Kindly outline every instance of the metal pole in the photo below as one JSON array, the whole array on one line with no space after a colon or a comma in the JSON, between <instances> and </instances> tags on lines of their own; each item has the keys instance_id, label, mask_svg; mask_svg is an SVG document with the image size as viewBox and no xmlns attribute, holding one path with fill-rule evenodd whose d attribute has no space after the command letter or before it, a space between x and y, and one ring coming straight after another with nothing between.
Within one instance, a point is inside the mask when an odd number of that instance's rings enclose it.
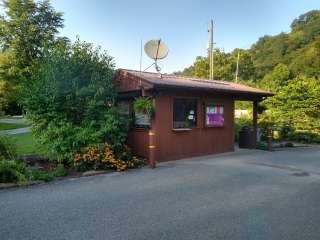
<instances>
[{"instance_id":1,"label":"metal pole","mask_svg":"<svg viewBox=\"0 0 320 240\"><path fill-rule=\"evenodd\" d=\"M209 66L210 69L209 74L209 79L213 80L213 20L211 19L209 23L209 29L208 27L209 37L209 43L208 50Z\"/></svg>"},{"instance_id":2,"label":"metal pole","mask_svg":"<svg viewBox=\"0 0 320 240\"><path fill-rule=\"evenodd\" d=\"M240 51L238 51L237 59L236 68L236 72L235 81L237 84L238 80L238 76L239 66L239 61Z\"/></svg>"},{"instance_id":3,"label":"metal pole","mask_svg":"<svg viewBox=\"0 0 320 240\"><path fill-rule=\"evenodd\" d=\"M255 100L253 102L253 137L252 148L256 148L257 138L257 127L258 111L258 102L259 101Z\"/></svg>"}]
</instances>

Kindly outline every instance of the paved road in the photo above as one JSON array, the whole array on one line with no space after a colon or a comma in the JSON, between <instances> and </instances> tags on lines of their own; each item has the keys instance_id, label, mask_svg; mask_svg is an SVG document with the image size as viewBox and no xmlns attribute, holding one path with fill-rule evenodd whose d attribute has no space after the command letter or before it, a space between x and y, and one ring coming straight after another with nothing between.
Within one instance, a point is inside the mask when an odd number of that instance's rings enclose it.
<instances>
[{"instance_id":1,"label":"paved road","mask_svg":"<svg viewBox=\"0 0 320 240\"><path fill-rule=\"evenodd\" d=\"M22 128L6 130L2 130L1 129L0 134L13 135L17 134L26 133L31 131L31 127L24 127ZM27 124L29 123L26 119L22 118L1 118L0 121L0 123L4 123L19 124Z\"/></svg>"},{"instance_id":2,"label":"paved road","mask_svg":"<svg viewBox=\"0 0 320 240\"><path fill-rule=\"evenodd\" d=\"M23 118L0 118L0 123L4 123L19 124L27 124L28 122L29 121Z\"/></svg>"},{"instance_id":3,"label":"paved road","mask_svg":"<svg viewBox=\"0 0 320 240\"><path fill-rule=\"evenodd\" d=\"M154 170L148 168L121 173L111 174L57 182L20 189L5 190L0 192L0 239L60 239L126 239L134 240L181 239L185 240L206 239L242 239L246 240L255 239L263 240L278 239L285 240L320 239L320 147L312 147L270 153L255 150L238 152L233 154L179 161L163 164Z\"/></svg>"},{"instance_id":4,"label":"paved road","mask_svg":"<svg viewBox=\"0 0 320 240\"><path fill-rule=\"evenodd\" d=\"M24 133L31 132L31 127L25 127L23 128L19 128L15 129L5 130L0 131L0 134L13 135L20 134Z\"/></svg>"}]
</instances>

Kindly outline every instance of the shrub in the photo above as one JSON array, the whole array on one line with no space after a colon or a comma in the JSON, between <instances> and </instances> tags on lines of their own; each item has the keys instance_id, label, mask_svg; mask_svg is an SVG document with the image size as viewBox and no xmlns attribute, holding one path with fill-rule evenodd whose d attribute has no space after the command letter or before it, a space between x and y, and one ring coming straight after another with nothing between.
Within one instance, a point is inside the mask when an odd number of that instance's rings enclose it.
<instances>
[{"instance_id":1,"label":"shrub","mask_svg":"<svg viewBox=\"0 0 320 240\"><path fill-rule=\"evenodd\" d=\"M320 137L318 133L309 131L293 131L288 134L288 140L300 142L309 143L320 143Z\"/></svg>"},{"instance_id":2,"label":"shrub","mask_svg":"<svg viewBox=\"0 0 320 240\"><path fill-rule=\"evenodd\" d=\"M36 181L36 180L40 181L43 181L48 182L53 180L54 179L54 175L50 172L47 172L43 170L36 168L33 168L29 169L29 174L28 172L29 180Z\"/></svg>"},{"instance_id":3,"label":"shrub","mask_svg":"<svg viewBox=\"0 0 320 240\"><path fill-rule=\"evenodd\" d=\"M16 183L19 182L23 182L27 181L27 176L28 174L26 166L24 162L22 162L14 160L0 160L0 182L3 183L7 183L12 182Z\"/></svg>"},{"instance_id":4,"label":"shrub","mask_svg":"<svg viewBox=\"0 0 320 240\"><path fill-rule=\"evenodd\" d=\"M120 152L122 147L126 140L128 127L127 120L119 111L115 106L115 102L116 92L113 85L114 69L114 65L113 58L98 48L94 48L91 44L77 40L74 44L62 42L46 52L41 62L37 62L32 70L32 76L31 81L27 81L23 83L23 105L27 112L33 123L33 130L39 141L47 147L51 159L55 159L60 163L65 163L72 164L73 158L75 153L80 152L87 146L101 143L108 142L116 154Z\"/></svg>"},{"instance_id":5,"label":"shrub","mask_svg":"<svg viewBox=\"0 0 320 240\"><path fill-rule=\"evenodd\" d=\"M53 172L53 176L56 177L62 177L67 175L67 173L63 164L58 164L54 171Z\"/></svg>"},{"instance_id":6,"label":"shrub","mask_svg":"<svg viewBox=\"0 0 320 240\"><path fill-rule=\"evenodd\" d=\"M13 160L16 156L16 150L14 145L7 136L3 135L0 135L0 160Z\"/></svg>"},{"instance_id":7,"label":"shrub","mask_svg":"<svg viewBox=\"0 0 320 240\"><path fill-rule=\"evenodd\" d=\"M284 146L287 147L294 147L294 144L291 142L286 142Z\"/></svg>"},{"instance_id":8,"label":"shrub","mask_svg":"<svg viewBox=\"0 0 320 240\"><path fill-rule=\"evenodd\" d=\"M54 170L50 172L36 168L29 168L29 170L28 174L29 180L37 180L44 181L46 182L51 181L56 177L62 177L67 175L67 172L66 172L63 164L58 164Z\"/></svg>"},{"instance_id":9,"label":"shrub","mask_svg":"<svg viewBox=\"0 0 320 240\"><path fill-rule=\"evenodd\" d=\"M264 142L257 142L256 147L256 149L263 150L268 150L268 147L266 143Z\"/></svg>"},{"instance_id":10,"label":"shrub","mask_svg":"<svg viewBox=\"0 0 320 240\"><path fill-rule=\"evenodd\" d=\"M144 161L140 160L137 158L132 156L130 149L126 146L121 154L117 156L111 148L109 144L105 143L106 144L99 144L93 145L86 147L82 153L78 153L74 155L75 166L78 170L83 171L91 169L114 169L117 171L123 171L128 168L132 168L139 167L144 165Z\"/></svg>"}]
</instances>

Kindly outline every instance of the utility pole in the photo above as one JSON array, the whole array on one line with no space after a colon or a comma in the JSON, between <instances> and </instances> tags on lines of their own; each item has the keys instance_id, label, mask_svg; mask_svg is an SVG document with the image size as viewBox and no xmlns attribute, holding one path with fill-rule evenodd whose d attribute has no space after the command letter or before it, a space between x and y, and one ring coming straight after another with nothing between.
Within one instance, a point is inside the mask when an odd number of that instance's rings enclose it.
<instances>
[{"instance_id":1,"label":"utility pole","mask_svg":"<svg viewBox=\"0 0 320 240\"><path fill-rule=\"evenodd\" d=\"M238 49L237 60L236 67L235 82L237 83L238 82L238 78L239 64L240 51Z\"/></svg>"},{"instance_id":2,"label":"utility pole","mask_svg":"<svg viewBox=\"0 0 320 240\"><path fill-rule=\"evenodd\" d=\"M208 51L209 65L210 70L209 77L210 80L213 80L213 43L214 45L213 40L213 20L211 19L209 23L208 31L209 33Z\"/></svg>"}]
</instances>

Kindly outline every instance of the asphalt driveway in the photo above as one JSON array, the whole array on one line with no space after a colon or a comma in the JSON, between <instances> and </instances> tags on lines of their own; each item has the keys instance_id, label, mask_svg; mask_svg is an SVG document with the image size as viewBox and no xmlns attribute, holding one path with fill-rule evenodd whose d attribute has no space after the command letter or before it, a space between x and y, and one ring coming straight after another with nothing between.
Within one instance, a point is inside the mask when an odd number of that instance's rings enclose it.
<instances>
[{"instance_id":1,"label":"asphalt driveway","mask_svg":"<svg viewBox=\"0 0 320 240\"><path fill-rule=\"evenodd\" d=\"M255 151L242 151L234 153L166 163L153 170L147 168L125 172L56 182L24 188L0 191L0 239L60 239L124 239L128 240L157 239L246 239L291 239L320 239L320 147L309 147L273 152Z\"/></svg>"}]
</instances>

